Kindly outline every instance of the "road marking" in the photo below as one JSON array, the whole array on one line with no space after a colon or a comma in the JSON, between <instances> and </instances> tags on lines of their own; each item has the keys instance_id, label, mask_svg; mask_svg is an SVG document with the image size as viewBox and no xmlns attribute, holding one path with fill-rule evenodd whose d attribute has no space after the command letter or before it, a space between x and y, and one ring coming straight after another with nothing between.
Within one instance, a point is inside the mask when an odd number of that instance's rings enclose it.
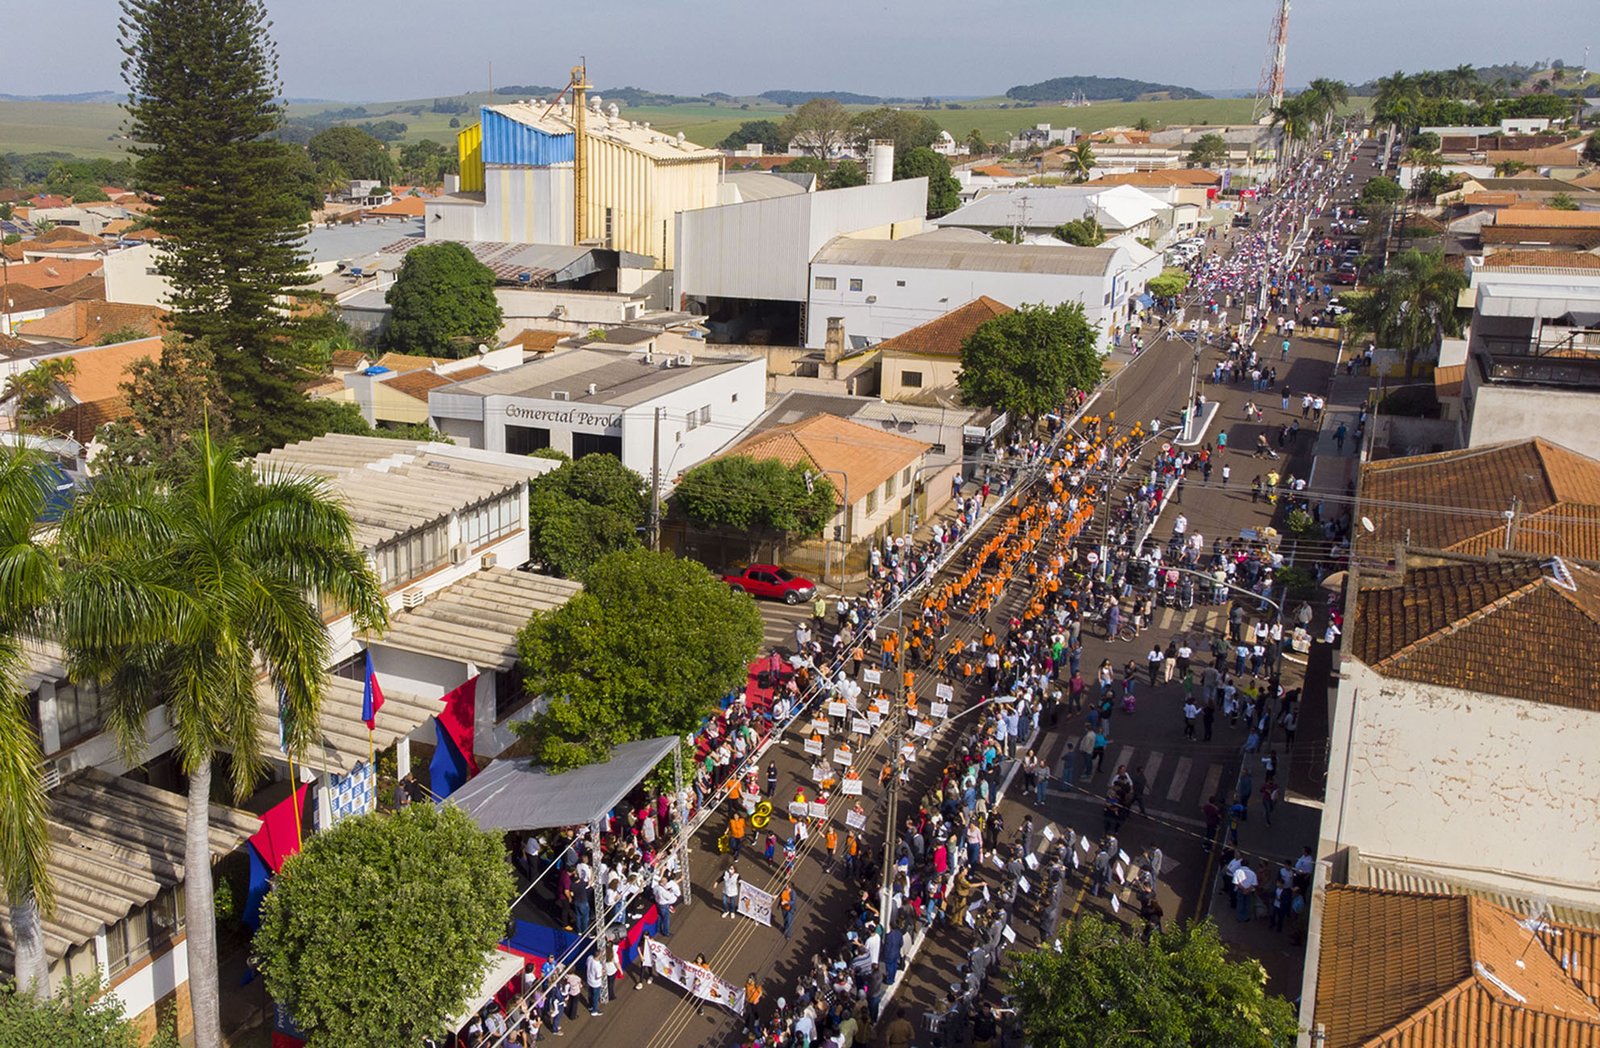
<instances>
[{"instance_id":1,"label":"road marking","mask_svg":"<svg viewBox=\"0 0 1600 1048\"><path fill-rule=\"evenodd\" d=\"M1210 766L1205 779L1201 793L1202 802L1216 795L1220 782L1222 771L1221 765L1213 763Z\"/></svg>"},{"instance_id":2,"label":"road marking","mask_svg":"<svg viewBox=\"0 0 1600 1048\"><path fill-rule=\"evenodd\" d=\"M1130 745L1122 745L1118 753L1113 768L1126 767L1129 763L1134 748Z\"/></svg>"},{"instance_id":3,"label":"road marking","mask_svg":"<svg viewBox=\"0 0 1600 1048\"><path fill-rule=\"evenodd\" d=\"M1143 764L1146 777L1147 790L1155 783L1163 758L1162 752L1152 751Z\"/></svg>"},{"instance_id":4,"label":"road marking","mask_svg":"<svg viewBox=\"0 0 1600 1048\"><path fill-rule=\"evenodd\" d=\"M1177 801L1182 794L1192 768L1192 760L1188 757L1180 757L1177 762L1173 778L1166 793L1166 799L1170 801Z\"/></svg>"},{"instance_id":5,"label":"road marking","mask_svg":"<svg viewBox=\"0 0 1600 1048\"><path fill-rule=\"evenodd\" d=\"M1168 607L1163 607L1158 613L1156 617L1156 628L1158 632L1163 633L1167 632L1170 628L1175 614L1175 609Z\"/></svg>"}]
</instances>

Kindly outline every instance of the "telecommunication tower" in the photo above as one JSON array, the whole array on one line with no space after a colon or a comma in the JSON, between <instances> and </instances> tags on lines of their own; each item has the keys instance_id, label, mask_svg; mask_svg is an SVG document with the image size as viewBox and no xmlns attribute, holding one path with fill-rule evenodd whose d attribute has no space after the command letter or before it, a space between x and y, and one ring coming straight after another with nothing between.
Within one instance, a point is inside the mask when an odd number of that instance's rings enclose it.
<instances>
[{"instance_id":1,"label":"telecommunication tower","mask_svg":"<svg viewBox=\"0 0 1600 1048\"><path fill-rule=\"evenodd\" d=\"M1256 121L1269 121L1273 110L1281 105L1284 93L1286 60L1291 0L1280 0L1279 9L1274 17L1270 37L1268 55L1258 87L1253 115Z\"/></svg>"}]
</instances>

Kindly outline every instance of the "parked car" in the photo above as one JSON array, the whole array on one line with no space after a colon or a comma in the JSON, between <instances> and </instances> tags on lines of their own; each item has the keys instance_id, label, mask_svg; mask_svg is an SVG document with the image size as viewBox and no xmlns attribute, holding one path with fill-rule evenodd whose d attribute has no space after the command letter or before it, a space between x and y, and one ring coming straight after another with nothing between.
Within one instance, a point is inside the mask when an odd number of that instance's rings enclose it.
<instances>
[{"instance_id":1,"label":"parked car","mask_svg":"<svg viewBox=\"0 0 1600 1048\"><path fill-rule=\"evenodd\" d=\"M779 600L791 605L809 600L817 590L815 584L809 580L794 574L779 566L771 564L752 564L734 573L724 575L723 580L734 588L748 593L757 598Z\"/></svg>"},{"instance_id":2,"label":"parked car","mask_svg":"<svg viewBox=\"0 0 1600 1048\"><path fill-rule=\"evenodd\" d=\"M1347 286L1352 286L1356 284L1358 279L1358 272L1354 263L1346 262L1340 265L1332 277L1332 283Z\"/></svg>"},{"instance_id":3,"label":"parked car","mask_svg":"<svg viewBox=\"0 0 1600 1048\"><path fill-rule=\"evenodd\" d=\"M1349 313L1349 308L1341 302L1340 298L1336 296L1329 299L1326 305L1325 310L1328 315L1332 317L1337 317L1345 315Z\"/></svg>"}]
</instances>

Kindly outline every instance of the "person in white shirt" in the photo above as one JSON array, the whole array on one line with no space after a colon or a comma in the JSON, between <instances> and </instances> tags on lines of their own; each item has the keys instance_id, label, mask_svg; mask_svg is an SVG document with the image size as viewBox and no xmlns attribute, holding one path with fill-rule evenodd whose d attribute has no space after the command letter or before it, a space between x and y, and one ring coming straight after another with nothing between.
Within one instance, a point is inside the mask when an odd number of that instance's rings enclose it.
<instances>
[{"instance_id":1,"label":"person in white shirt","mask_svg":"<svg viewBox=\"0 0 1600 1048\"><path fill-rule=\"evenodd\" d=\"M1255 872L1248 864L1240 862L1233 874L1232 879L1237 907L1236 919L1241 922L1249 922L1254 906L1254 894L1258 884L1258 878Z\"/></svg>"},{"instance_id":2,"label":"person in white shirt","mask_svg":"<svg viewBox=\"0 0 1600 1048\"><path fill-rule=\"evenodd\" d=\"M680 898L680 890L675 879L668 877L659 877L652 888L657 908L657 935L663 937L670 935L670 921L672 909Z\"/></svg>"},{"instance_id":3,"label":"person in white shirt","mask_svg":"<svg viewBox=\"0 0 1600 1048\"><path fill-rule=\"evenodd\" d=\"M721 880L724 911L722 915L725 920L736 916L740 881L735 865L730 863L722 875Z\"/></svg>"}]
</instances>

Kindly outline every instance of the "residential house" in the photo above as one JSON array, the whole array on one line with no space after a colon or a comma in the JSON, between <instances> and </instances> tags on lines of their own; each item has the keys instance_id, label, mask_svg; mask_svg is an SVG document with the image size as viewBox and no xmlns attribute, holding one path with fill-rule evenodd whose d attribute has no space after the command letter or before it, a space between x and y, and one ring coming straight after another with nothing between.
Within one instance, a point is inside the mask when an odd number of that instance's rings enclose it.
<instances>
[{"instance_id":1,"label":"residential house","mask_svg":"<svg viewBox=\"0 0 1600 1048\"><path fill-rule=\"evenodd\" d=\"M984 323L1013 311L1011 307L985 295L952 310L943 316L878 343L875 347L880 359L880 394L885 401L920 403L959 403L958 379L961 368L961 352L964 341Z\"/></svg>"},{"instance_id":2,"label":"residential house","mask_svg":"<svg viewBox=\"0 0 1600 1048\"><path fill-rule=\"evenodd\" d=\"M23 284L14 286L7 285L0 297L0 335L14 335L22 325L46 317L53 311L59 310L69 305L69 300L55 293Z\"/></svg>"},{"instance_id":3,"label":"residential house","mask_svg":"<svg viewBox=\"0 0 1600 1048\"><path fill-rule=\"evenodd\" d=\"M1379 890L1334 884L1320 901L1321 919L1306 974L1301 1009L1302 1045L1331 1048L1592 1048L1600 1043L1600 931L1535 915L1530 919L1500 904L1467 894Z\"/></svg>"},{"instance_id":4,"label":"residential house","mask_svg":"<svg viewBox=\"0 0 1600 1048\"><path fill-rule=\"evenodd\" d=\"M40 261L6 266L3 275L3 286L27 286L44 290L58 289L99 272L104 264L102 259L75 259L49 258Z\"/></svg>"},{"instance_id":5,"label":"residential house","mask_svg":"<svg viewBox=\"0 0 1600 1048\"><path fill-rule=\"evenodd\" d=\"M124 332L136 332L144 336L158 335L166 329L165 311L155 307L132 304L87 300L69 301L41 317L23 322L15 327L14 333L25 340L36 342L65 342L80 346L100 345L109 337Z\"/></svg>"}]
</instances>

